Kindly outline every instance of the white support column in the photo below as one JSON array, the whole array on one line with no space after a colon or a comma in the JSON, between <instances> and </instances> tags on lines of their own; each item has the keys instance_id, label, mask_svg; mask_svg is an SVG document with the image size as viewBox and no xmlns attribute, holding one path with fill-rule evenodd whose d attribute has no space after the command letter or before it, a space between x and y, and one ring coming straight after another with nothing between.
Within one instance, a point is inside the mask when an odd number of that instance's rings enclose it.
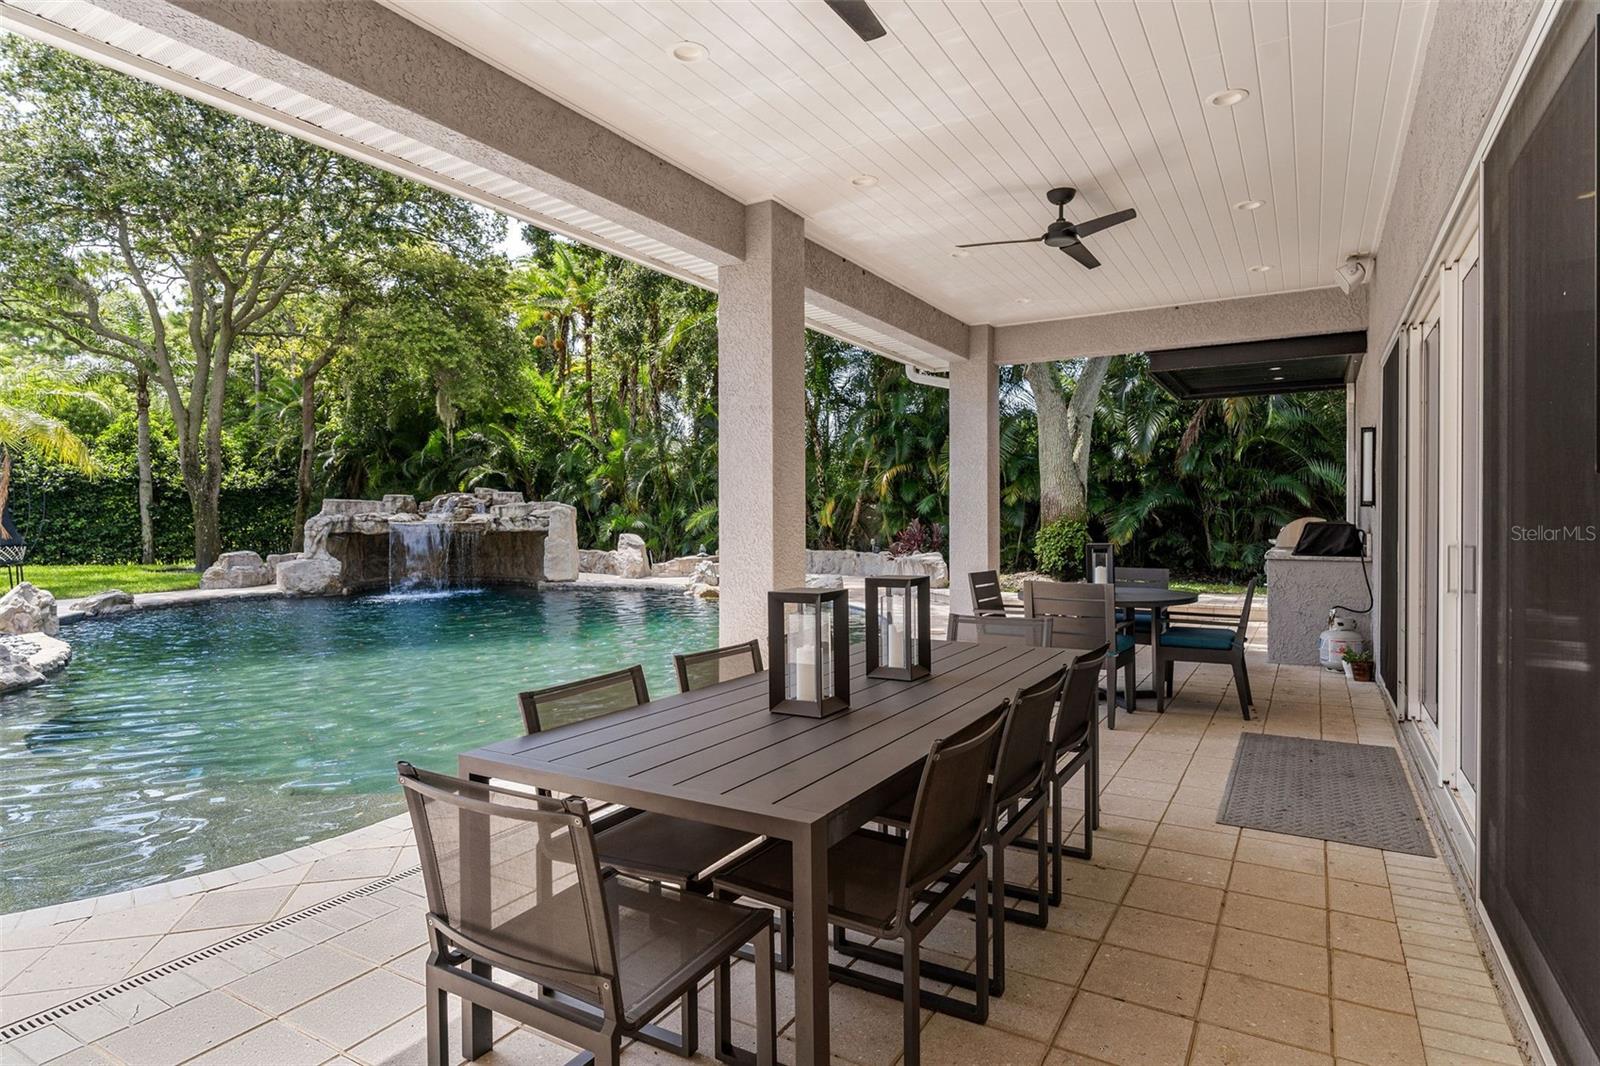
<instances>
[{"instance_id":1,"label":"white support column","mask_svg":"<svg viewBox=\"0 0 1600 1066\"><path fill-rule=\"evenodd\" d=\"M952 612L967 613L972 607L967 575L972 571L999 568L999 427L998 382L994 359L994 327L984 325L971 327L968 361L951 365L949 410L950 570L950 599Z\"/></svg>"},{"instance_id":2,"label":"white support column","mask_svg":"<svg viewBox=\"0 0 1600 1066\"><path fill-rule=\"evenodd\" d=\"M804 584L805 511L804 376L806 354L804 337L805 251L803 219L770 200L746 207L746 259L719 270L719 494L720 634L723 645L765 636L766 592Z\"/></svg>"}]
</instances>

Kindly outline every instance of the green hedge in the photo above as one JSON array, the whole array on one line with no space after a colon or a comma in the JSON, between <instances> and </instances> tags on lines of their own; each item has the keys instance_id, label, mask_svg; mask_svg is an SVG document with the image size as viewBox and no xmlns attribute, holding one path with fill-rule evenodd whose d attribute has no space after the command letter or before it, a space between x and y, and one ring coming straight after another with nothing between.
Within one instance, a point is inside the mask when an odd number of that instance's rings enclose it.
<instances>
[{"instance_id":1,"label":"green hedge","mask_svg":"<svg viewBox=\"0 0 1600 1066\"><path fill-rule=\"evenodd\" d=\"M138 475L108 471L92 477L61 467L19 463L14 477L10 504L14 522L30 545L29 562L44 565L111 564L138 561L141 548L138 511ZM261 554L289 551L295 491L292 479L282 474L266 474L249 485L224 485L220 499L223 550L254 550ZM153 521L157 562L177 562L194 558L192 511L187 495L175 479L159 476L154 479Z\"/></svg>"}]
</instances>

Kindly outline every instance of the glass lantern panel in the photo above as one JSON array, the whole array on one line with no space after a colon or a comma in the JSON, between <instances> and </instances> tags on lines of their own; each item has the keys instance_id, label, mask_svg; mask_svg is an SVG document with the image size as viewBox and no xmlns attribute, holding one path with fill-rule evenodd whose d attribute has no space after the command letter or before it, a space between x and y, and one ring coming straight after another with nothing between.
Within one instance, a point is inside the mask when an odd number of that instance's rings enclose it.
<instances>
[{"instance_id":1,"label":"glass lantern panel","mask_svg":"<svg viewBox=\"0 0 1600 1066\"><path fill-rule=\"evenodd\" d=\"M833 610L829 607L822 607L817 613L816 648L815 658L821 665L821 689L817 699L828 699L834 696L835 680L833 654Z\"/></svg>"},{"instance_id":2,"label":"glass lantern panel","mask_svg":"<svg viewBox=\"0 0 1600 1066\"><path fill-rule=\"evenodd\" d=\"M1099 550L1091 552L1092 579L1094 583L1105 584L1109 579L1110 558L1109 553Z\"/></svg>"},{"instance_id":3,"label":"glass lantern panel","mask_svg":"<svg viewBox=\"0 0 1600 1066\"><path fill-rule=\"evenodd\" d=\"M907 597L903 588L891 586L882 589L884 608L880 622L880 655L882 665L893 668L902 668L906 666L905 656L906 610Z\"/></svg>"},{"instance_id":4,"label":"glass lantern panel","mask_svg":"<svg viewBox=\"0 0 1600 1066\"><path fill-rule=\"evenodd\" d=\"M787 602L784 606L784 648L785 698L807 701L816 701L817 613L813 605Z\"/></svg>"}]
</instances>

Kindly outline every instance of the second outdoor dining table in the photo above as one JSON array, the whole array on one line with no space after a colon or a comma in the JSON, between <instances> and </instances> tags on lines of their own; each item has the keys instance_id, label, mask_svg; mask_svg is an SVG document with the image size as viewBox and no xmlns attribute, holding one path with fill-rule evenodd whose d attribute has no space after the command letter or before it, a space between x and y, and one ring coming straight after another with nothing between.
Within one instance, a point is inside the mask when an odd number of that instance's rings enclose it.
<instances>
[{"instance_id":1,"label":"second outdoor dining table","mask_svg":"<svg viewBox=\"0 0 1600 1066\"><path fill-rule=\"evenodd\" d=\"M765 672L697 691L661 698L631 709L478 748L459 756L460 773L478 780L496 778L766 835L792 843L796 940L795 981L797 1062L826 1064L830 1061L827 913L827 849L887 806L938 737L950 735L998 705L1019 687L1041 679L1075 653L1070 649L948 642L935 644L931 676L910 682L866 678L861 649L854 649L850 711L821 720L775 714L769 710ZM469 1042L492 1025L488 1011L468 1010L463 1020Z\"/></svg>"},{"instance_id":2,"label":"second outdoor dining table","mask_svg":"<svg viewBox=\"0 0 1600 1066\"><path fill-rule=\"evenodd\" d=\"M1120 609L1133 610L1149 610L1152 615L1152 640L1157 639L1166 608L1194 603L1198 601L1198 594L1194 592L1148 586L1116 585L1115 590L1115 606ZM1157 694L1154 687L1147 689L1138 689L1136 695L1154 698ZM1118 695L1119 706L1127 706L1125 698ZM1159 679L1152 678L1152 686L1160 683Z\"/></svg>"}]
</instances>

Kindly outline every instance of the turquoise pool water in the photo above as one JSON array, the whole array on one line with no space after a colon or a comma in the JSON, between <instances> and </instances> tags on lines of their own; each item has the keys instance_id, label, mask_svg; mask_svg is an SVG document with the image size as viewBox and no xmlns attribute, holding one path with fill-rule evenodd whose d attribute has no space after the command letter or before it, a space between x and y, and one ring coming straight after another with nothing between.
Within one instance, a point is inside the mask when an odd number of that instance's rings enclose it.
<instances>
[{"instance_id":1,"label":"turquoise pool water","mask_svg":"<svg viewBox=\"0 0 1600 1066\"><path fill-rule=\"evenodd\" d=\"M717 643L716 607L672 591L565 590L542 593L466 589L458 592L301 601L269 600L176 607L72 625L62 632L75 648L71 666L47 685L0 698L0 913L150 884L245 862L369 824L403 809L392 769L397 758L452 772L460 750L521 733L515 693L642 661L653 693L676 692L670 654Z\"/></svg>"}]
</instances>

